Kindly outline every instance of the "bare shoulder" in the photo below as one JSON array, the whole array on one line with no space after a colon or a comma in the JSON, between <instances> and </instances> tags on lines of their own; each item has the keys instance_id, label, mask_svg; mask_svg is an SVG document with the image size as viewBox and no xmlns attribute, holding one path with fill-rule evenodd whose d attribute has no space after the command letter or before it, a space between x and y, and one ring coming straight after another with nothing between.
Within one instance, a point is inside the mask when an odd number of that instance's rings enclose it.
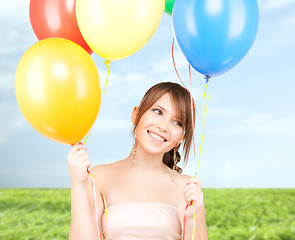
<instances>
[{"instance_id":1,"label":"bare shoulder","mask_svg":"<svg viewBox=\"0 0 295 240\"><path fill-rule=\"evenodd\" d=\"M112 168L113 168L111 164L102 164L94 167L89 170L91 175L94 177L94 182L97 190L100 194L102 197L103 191L105 191L108 187L108 183L111 178L112 178L114 174Z\"/></svg>"},{"instance_id":2,"label":"bare shoulder","mask_svg":"<svg viewBox=\"0 0 295 240\"><path fill-rule=\"evenodd\" d=\"M103 182L104 180L108 180L108 178L113 176L113 175L117 173L115 172L118 168L118 165L119 167L121 161L119 161L112 163L108 164L104 164L98 165L94 167L90 170L90 173L96 178Z\"/></svg>"},{"instance_id":3,"label":"bare shoulder","mask_svg":"<svg viewBox=\"0 0 295 240\"><path fill-rule=\"evenodd\" d=\"M100 164L102 165L98 165L92 168L91 169L90 171L95 177L96 175L99 176L102 174L105 174L107 170L108 172L110 169L109 164Z\"/></svg>"},{"instance_id":4,"label":"bare shoulder","mask_svg":"<svg viewBox=\"0 0 295 240\"><path fill-rule=\"evenodd\" d=\"M178 180L180 184L180 186L186 187L185 186L186 184L185 183L189 180L190 176L185 174L179 174Z\"/></svg>"},{"instance_id":5,"label":"bare shoulder","mask_svg":"<svg viewBox=\"0 0 295 240\"><path fill-rule=\"evenodd\" d=\"M96 178L100 179L104 179L106 176L110 175L110 173L114 170L114 166L112 162L111 164L104 164L98 165L90 169L90 173Z\"/></svg>"}]
</instances>

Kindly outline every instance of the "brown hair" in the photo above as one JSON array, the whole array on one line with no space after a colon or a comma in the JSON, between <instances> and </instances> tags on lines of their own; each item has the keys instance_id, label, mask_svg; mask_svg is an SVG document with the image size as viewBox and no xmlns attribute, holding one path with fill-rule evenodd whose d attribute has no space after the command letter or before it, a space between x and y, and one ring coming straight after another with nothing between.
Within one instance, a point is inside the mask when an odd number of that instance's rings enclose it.
<instances>
[{"instance_id":1,"label":"brown hair","mask_svg":"<svg viewBox=\"0 0 295 240\"><path fill-rule=\"evenodd\" d=\"M193 107L193 119L192 120L191 104L191 100L189 91L180 85L176 83L168 82L162 82L155 85L148 90L144 96L139 106L137 116L135 120L134 125L132 132L133 136L135 136L135 131L140 119L145 112L162 96L167 93L169 94L175 107L180 115L180 119L182 123L185 133L183 142L184 162L184 166L186 166L188 159L189 154L193 136L193 126L195 126L195 108ZM163 163L169 167L169 168L173 169L174 162L173 158L174 154L174 147L170 151L165 153L163 157ZM176 147L177 164L179 162L181 157L178 151L181 144ZM176 165L176 171L180 173L182 172L182 169ZM194 102L193 100L193 105L194 107Z\"/></svg>"}]
</instances>

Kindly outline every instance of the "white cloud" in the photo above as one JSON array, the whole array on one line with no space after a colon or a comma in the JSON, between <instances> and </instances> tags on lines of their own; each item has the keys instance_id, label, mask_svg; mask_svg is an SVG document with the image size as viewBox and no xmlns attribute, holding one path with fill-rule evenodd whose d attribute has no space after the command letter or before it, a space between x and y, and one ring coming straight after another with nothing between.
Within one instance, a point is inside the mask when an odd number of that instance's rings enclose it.
<instances>
[{"instance_id":1,"label":"white cloud","mask_svg":"<svg viewBox=\"0 0 295 240\"><path fill-rule=\"evenodd\" d=\"M16 102L16 100L11 101L7 100L3 101L0 101L0 132L2 136L2 139L5 138L20 134L25 132L32 131L32 128L25 118L22 114Z\"/></svg>"},{"instance_id":2,"label":"white cloud","mask_svg":"<svg viewBox=\"0 0 295 240\"><path fill-rule=\"evenodd\" d=\"M16 9L16 7L21 9L29 7L30 0L14 0L12 1L1 1L0 4L0 10L1 16L3 13L7 14L10 10L10 12Z\"/></svg>"},{"instance_id":3,"label":"white cloud","mask_svg":"<svg viewBox=\"0 0 295 240\"><path fill-rule=\"evenodd\" d=\"M130 119L126 119L104 118L98 118L92 129L95 132L111 132L126 131L126 129L130 129L129 130L132 128L132 124Z\"/></svg>"},{"instance_id":4,"label":"white cloud","mask_svg":"<svg viewBox=\"0 0 295 240\"><path fill-rule=\"evenodd\" d=\"M0 1L0 20L1 24L0 39L0 52L1 56L8 56L11 60L13 54L23 54L33 43L37 42L37 38L36 38L30 23L29 14L29 1L17 0L12 1Z\"/></svg>"},{"instance_id":5,"label":"white cloud","mask_svg":"<svg viewBox=\"0 0 295 240\"><path fill-rule=\"evenodd\" d=\"M172 56L170 52L170 55L163 57L163 56L159 54L158 59L157 61L153 61L151 68L153 68L151 70L156 74L163 74L168 72L171 73L172 71L176 73L173 63ZM181 73L179 72L184 70L184 69L188 71L188 62L180 51L176 49L177 47L178 46L174 46L174 56L175 66L179 74Z\"/></svg>"},{"instance_id":6,"label":"white cloud","mask_svg":"<svg viewBox=\"0 0 295 240\"><path fill-rule=\"evenodd\" d=\"M14 89L14 82L15 84L14 77L14 73L10 73L12 72L8 73L0 73L0 96L5 99L10 98L13 96L13 98L15 98Z\"/></svg>"},{"instance_id":7,"label":"white cloud","mask_svg":"<svg viewBox=\"0 0 295 240\"><path fill-rule=\"evenodd\" d=\"M123 80L126 84L130 84L132 87L133 83L139 82L138 81L142 82L146 82L148 81L148 77L147 74L146 74L142 72L138 73L134 72L136 73L131 73L127 74L124 76L123 77L122 82Z\"/></svg>"},{"instance_id":8,"label":"white cloud","mask_svg":"<svg viewBox=\"0 0 295 240\"><path fill-rule=\"evenodd\" d=\"M243 125L234 125L226 127L216 129L212 129L212 132L214 132L214 134L283 134L294 134L295 132L295 117L290 116L292 117L281 118L283 119L277 119L270 121L266 122L266 118L262 119L258 117L256 119L253 117L254 120L257 120L249 123L249 118L247 123ZM247 122L247 118L246 121Z\"/></svg>"},{"instance_id":9,"label":"white cloud","mask_svg":"<svg viewBox=\"0 0 295 240\"><path fill-rule=\"evenodd\" d=\"M248 111L248 109L244 108L209 108L208 111L208 117L212 117L235 116L239 115L240 116L246 114Z\"/></svg>"},{"instance_id":10,"label":"white cloud","mask_svg":"<svg viewBox=\"0 0 295 240\"><path fill-rule=\"evenodd\" d=\"M275 173L286 171L286 165L293 165L293 163L286 161L278 163L279 159L273 160L259 161L253 162L247 161L243 161L243 162L238 159L234 160L228 160L223 163L220 169L220 174L221 178L225 180L229 180L233 181L245 178L247 178L247 176L251 176L256 175L256 177L258 172L262 175L266 176L270 176L273 174L277 174Z\"/></svg>"},{"instance_id":11,"label":"white cloud","mask_svg":"<svg viewBox=\"0 0 295 240\"><path fill-rule=\"evenodd\" d=\"M0 168L0 179L1 181L0 186L3 187L15 188L16 187L34 188L47 187L53 188L54 187L70 187L70 179L68 169L65 161L61 162L52 161L44 162L43 159L38 159L41 161L26 165L16 166L15 167L7 166L4 168ZM2 181L2 179L7 179L7 181Z\"/></svg>"},{"instance_id":12,"label":"white cloud","mask_svg":"<svg viewBox=\"0 0 295 240\"><path fill-rule=\"evenodd\" d=\"M295 16L288 16L283 19L282 20L282 25L285 27L290 28L295 26Z\"/></svg>"},{"instance_id":13,"label":"white cloud","mask_svg":"<svg viewBox=\"0 0 295 240\"><path fill-rule=\"evenodd\" d=\"M277 10L279 8L283 8L288 6L288 5L293 3L294 5L294 0L266 0L262 1L258 1L258 3L260 7L261 10L264 11Z\"/></svg>"},{"instance_id":14,"label":"white cloud","mask_svg":"<svg viewBox=\"0 0 295 240\"><path fill-rule=\"evenodd\" d=\"M268 121L271 118L267 115L263 114L258 114L256 115L250 116L245 119L245 122L249 124L258 123L260 123Z\"/></svg>"},{"instance_id":15,"label":"white cloud","mask_svg":"<svg viewBox=\"0 0 295 240\"><path fill-rule=\"evenodd\" d=\"M248 174L249 174L249 170L251 171L248 166L252 164L247 163L247 164L239 162L237 165L237 161L231 161L227 160L222 166L220 170L220 172L221 178L225 179L236 180L239 178L244 177ZM253 168L252 166L251 167Z\"/></svg>"},{"instance_id":16,"label":"white cloud","mask_svg":"<svg viewBox=\"0 0 295 240\"><path fill-rule=\"evenodd\" d=\"M260 15L258 33L252 48L251 47L250 53L251 55L260 56L267 56L275 58L282 54L283 50L293 51L295 44L295 37L294 33L295 21L294 13L295 9L295 0L265 0L263 1L258 1L260 8Z\"/></svg>"}]
</instances>

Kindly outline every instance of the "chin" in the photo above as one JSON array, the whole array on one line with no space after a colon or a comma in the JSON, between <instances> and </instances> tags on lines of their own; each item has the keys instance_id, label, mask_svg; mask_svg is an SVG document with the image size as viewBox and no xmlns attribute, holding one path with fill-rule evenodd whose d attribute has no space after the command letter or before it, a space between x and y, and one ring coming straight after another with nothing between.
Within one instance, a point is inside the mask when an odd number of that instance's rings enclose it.
<instances>
[{"instance_id":1,"label":"chin","mask_svg":"<svg viewBox=\"0 0 295 240\"><path fill-rule=\"evenodd\" d=\"M150 144L147 144L142 145L142 148L148 153L154 155L163 155L167 152L170 151L171 148L165 148L152 144L148 143ZM146 141L144 142L146 143Z\"/></svg>"}]
</instances>

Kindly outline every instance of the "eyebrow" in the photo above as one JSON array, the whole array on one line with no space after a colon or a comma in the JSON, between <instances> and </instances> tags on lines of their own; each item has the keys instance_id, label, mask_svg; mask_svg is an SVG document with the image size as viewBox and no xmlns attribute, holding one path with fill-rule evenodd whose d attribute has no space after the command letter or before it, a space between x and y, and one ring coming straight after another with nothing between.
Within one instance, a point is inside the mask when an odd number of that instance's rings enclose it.
<instances>
[{"instance_id":1,"label":"eyebrow","mask_svg":"<svg viewBox=\"0 0 295 240\"><path fill-rule=\"evenodd\" d=\"M167 112L167 110L163 107L159 105L153 105L160 108L165 112ZM174 116L179 120L180 120L182 119L178 116Z\"/></svg>"},{"instance_id":2,"label":"eyebrow","mask_svg":"<svg viewBox=\"0 0 295 240\"><path fill-rule=\"evenodd\" d=\"M159 105L153 105L159 107L160 108L164 111L167 112L167 110L161 106Z\"/></svg>"}]
</instances>

